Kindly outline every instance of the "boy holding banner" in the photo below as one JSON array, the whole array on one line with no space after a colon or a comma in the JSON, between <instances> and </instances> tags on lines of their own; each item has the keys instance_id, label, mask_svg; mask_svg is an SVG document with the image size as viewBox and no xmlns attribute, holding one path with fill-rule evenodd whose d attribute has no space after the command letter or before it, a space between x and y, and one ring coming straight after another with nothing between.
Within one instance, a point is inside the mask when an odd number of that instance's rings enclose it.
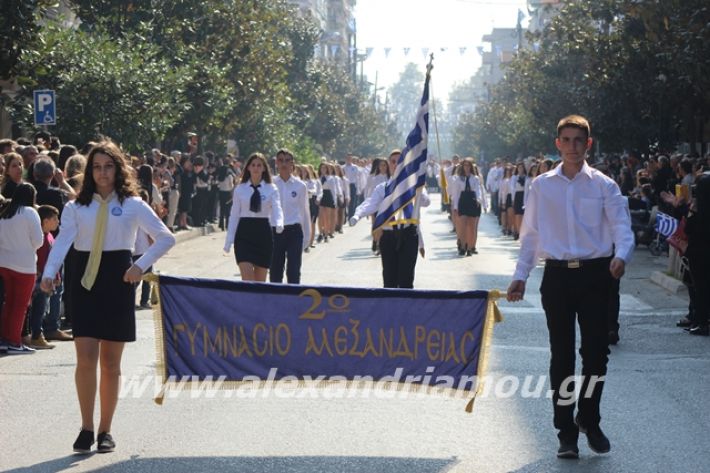
<instances>
[{"instance_id":1,"label":"boy holding banner","mask_svg":"<svg viewBox=\"0 0 710 473\"><path fill-rule=\"evenodd\" d=\"M609 354L607 303L614 279L620 279L635 247L626 201L615 182L586 163L587 152L592 146L589 123L582 116L572 115L562 119L557 126L556 146L561 155L562 165L537 177L532 183L520 235L521 246L517 267L507 293L508 301L519 301L524 297L526 281L539 256L547 260L540 290L548 326L551 352L550 375L553 394L554 420L560 444L557 455L561 458L578 458L577 440L580 431L586 434L590 448L597 453L608 453L611 444L600 428L600 403ZM575 325L577 320L581 329L582 385L577 403L578 413L574 417Z\"/></svg>"}]
</instances>

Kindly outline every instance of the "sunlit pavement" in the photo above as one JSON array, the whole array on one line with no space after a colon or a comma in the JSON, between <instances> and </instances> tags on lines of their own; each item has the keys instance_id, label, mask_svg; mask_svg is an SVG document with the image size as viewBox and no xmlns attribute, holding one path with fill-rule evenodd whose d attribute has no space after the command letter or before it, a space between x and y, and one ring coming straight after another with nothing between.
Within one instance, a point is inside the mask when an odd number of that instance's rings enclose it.
<instances>
[{"instance_id":1,"label":"sunlit pavement","mask_svg":"<svg viewBox=\"0 0 710 473\"><path fill-rule=\"evenodd\" d=\"M401 399L396 392L342 399L327 397L325 392L294 393L289 399L259 392L248 400L220 391L212 397L193 398L186 391L158 406L153 402L155 355L154 330L151 311L139 311L138 342L128 345L123 362L123 377L146 381L143 395L127 394L120 400L112 431L118 445L115 453L82 457L72 455L71 446L81 426L73 383L74 356L72 343L59 343L56 349L29 356L0 357L0 470L16 472L45 471L149 471L158 472L231 471L258 472L424 472L573 471L640 472L661 471L708 472L707 437L710 420L706 394L710 379L710 338L689 336L675 326L675 320L686 312L687 300L670 295L648 281L651 271L665 268L663 259L650 256L645 248L639 248L622 284L621 342L612 351L602 407L602 425L613 444L611 454L595 455L580 437L580 461L556 460L557 441L552 424L551 402L546 396L547 383L539 396L526 394L521 385L528 376L534 386L546 373L549 359L546 329L538 292L542 268L533 271L525 300L517 305L500 302L505 321L496 326L490 360L490 394L477 399L472 415L463 411L467 400L420 396ZM439 212L437 196L422 218L427 257L418 261L415 287L443 289L506 289L517 257L517 243L501 235L491 215L482 216L477 256L457 257L450 222ZM369 222L364 221L304 256L302 282L318 285L380 286L381 265L370 249ZM182 242L157 264L162 273L214 278L239 278L233 254L222 255L224 232ZM512 390L517 379L521 387Z\"/></svg>"}]
</instances>

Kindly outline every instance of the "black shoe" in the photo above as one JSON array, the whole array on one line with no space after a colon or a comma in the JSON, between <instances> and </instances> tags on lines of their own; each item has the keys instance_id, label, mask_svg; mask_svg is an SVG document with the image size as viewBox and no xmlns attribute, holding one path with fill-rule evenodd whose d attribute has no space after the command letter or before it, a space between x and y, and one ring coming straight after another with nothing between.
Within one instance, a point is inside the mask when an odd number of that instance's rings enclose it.
<instances>
[{"instance_id":1,"label":"black shoe","mask_svg":"<svg viewBox=\"0 0 710 473\"><path fill-rule=\"evenodd\" d=\"M319 243L323 241L324 237L323 234L319 234L317 238L317 242Z\"/></svg>"},{"instance_id":2,"label":"black shoe","mask_svg":"<svg viewBox=\"0 0 710 473\"><path fill-rule=\"evenodd\" d=\"M100 453L106 453L114 451L116 445L109 432L103 432L98 434L97 439L97 451Z\"/></svg>"},{"instance_id":3,"label":"black shoe","mask_svg":"<svg viewBox=\"0 0 710 473\"><path fill-rule=\"evenodd\" d=\"M472 256L472 252L471 250L467 250L466 252L466 256Z\"/></svg>"},{"instance_id":4,"label":"black shoe","mask_svg":"<svg viewBox=\"0 0 710 473\"><path fill-rule=\"evenodd\" d=\"M466 252L465 251L463 248L459 248L458 252L459 256L464 256Z\"/></svg>"},{"instance_id":5,"label":"black shoe","mask_svg":"<svg viewBox=\"0 0 710 473\"><path fill-rule=\"evenodd\" d=\"M706 324L702 325L697 325L693 327L690 328L689 332L691 335L710 336L710 326Z\"/></svg>"},{"instance_id":6,"label":"black shoe","mask_svg":"<svg viewBox=\"0 0 710 473\"><path fill-rule=\"evenodd\" d=\"M76 440L73 445L73 451L80 454L87 454L91 452L91 447L94 442L94 432L83 429L82 428Z\"/></svg>"},{"instance_id":7,"label":"black shoe","mask_svg":"<svg viewBox=\"0 0 710 473\"><path fill-rule=\"evenodd\" d=\"M692 326L692 322L688 317L684 317L680 319L676 324L677 327L690 327Z\"/></svg>"},{"instance_id":8,"label":"black shoe","mask_svg":"<svg viewBox=\"0 0 710 473\"><path fill-rule=\"evenodd\" d=\"M620 339L619 334L618 336L618 331L613 330L608 332L608 341L610 345L616 345Z\"/></svg>"},{"instance_id":9,"label":"black shoe","mask_svg":"<svg viewBox=\"0 0 710 473\"><path fill-rule=\"evenodd\" d=\"M563 459L579 459L579 451L576 440L560 439L560 444L557 453L557 457Z\"/></svg>"},{"instance_id":10,"label":"black shoe","mask_svg":"<svg viewBox=\"0 0 710 473\"><path fill-rule=\"evenodd\" d=\"M593 427L580 424L579 419L575 419L579 429L579 432L586 434L589 448L593 451L598 454L608 453L610 450L610 443L608 439L604 434L598 425Z\"/></svg>"},{"instance_id":11,"label":"black shoe","mask_svg":"<svg viewBox=\"0 0 710 473\"><path fill-rule=\"evenodd\" d=\"M474 254L478 254L477 249L475 247L470 251Z\"/></svg>"},{"instance_id":12,"label":"black shoe","mask_svg":"<svg viewBox=\"0 0 710 473\"><path fill-rule=\"evenodd\" d=\"M377 249L377 242L373 240L372 243L372 252L375 252Z\"/></svg>"}]
</instances>

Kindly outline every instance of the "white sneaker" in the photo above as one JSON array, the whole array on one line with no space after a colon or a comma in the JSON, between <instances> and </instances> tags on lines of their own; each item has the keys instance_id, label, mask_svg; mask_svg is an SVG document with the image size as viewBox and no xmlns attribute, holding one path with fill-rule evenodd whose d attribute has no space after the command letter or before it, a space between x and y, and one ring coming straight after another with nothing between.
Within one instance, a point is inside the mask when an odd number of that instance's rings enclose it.
<instances>
[{"instance_id":1,"label":"white sneaker","mask_svg":"<svg viewBox=\"0 0 710 473\"><path fill-rule=\"evenodd\" d=\"M35 349L23 344L18 345L14 345L10 344L7 348L7 354L10 355L29 354L33 354L37 351Z\"/></svg>"}]
</instances>

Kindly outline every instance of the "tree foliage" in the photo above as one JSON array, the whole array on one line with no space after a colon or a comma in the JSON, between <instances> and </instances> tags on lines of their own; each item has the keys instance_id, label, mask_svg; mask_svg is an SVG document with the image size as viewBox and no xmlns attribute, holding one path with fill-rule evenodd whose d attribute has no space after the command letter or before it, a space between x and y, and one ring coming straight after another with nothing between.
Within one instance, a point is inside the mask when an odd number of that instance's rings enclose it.
<instances>
[{"instance_id":1,"label":"tree foliage","mask_svg":"<svg viewBox=\"0 0 710 473\"><path fill-rule=\"evenodd\" d=\"M28 83L15 105L16 119L26 124L30 117L28 100L33 86L54 87L59 93L60 132L65 141L84 142L98 129L134 147L151 146L161 141L166 148L180 148L188 131L200 134L202 147L223 151L227 139L236 139L243 155L259 150L269 153L284 145L303 150L309 157L328 153L337 157L356 144L377 144L383 141L379 133L386 128L369 105L369 93L359 88L337 63L318 61L312 53L321 33L310 20L300 18L286 0L241 1L225 0L72 0L72 6L81 22L78 30L59 32L54 28L43 30L20 57L21 68L17 75ZM80 113L88 108L95 112L90 116ZM96 76L101 69L105 69L105 77Z\"/></svg>"},{"instance_id":2,"label":"tree foliage","mask_svg":"<svg viewBox=\"0 0 710 473\"><path fill-rule=\"evenodd\" d=\"M644 151L654 148L671 149L680 142L703 142L703 125L710 117L710 66L706 57L710 44L710 7L705 0L579 0L566 2L559 13L543 31L527 37L534 50L521 51L508 66L504 80L492 89L491 102L480 104L474 116L462 121L456 134L463 137L465 129L480 148L496 154L534 153L551 150L555 124L561 117L571 113L580 113L590 118L595 136L606 150L634 149Z\"/></svg>"}]
</instances>

